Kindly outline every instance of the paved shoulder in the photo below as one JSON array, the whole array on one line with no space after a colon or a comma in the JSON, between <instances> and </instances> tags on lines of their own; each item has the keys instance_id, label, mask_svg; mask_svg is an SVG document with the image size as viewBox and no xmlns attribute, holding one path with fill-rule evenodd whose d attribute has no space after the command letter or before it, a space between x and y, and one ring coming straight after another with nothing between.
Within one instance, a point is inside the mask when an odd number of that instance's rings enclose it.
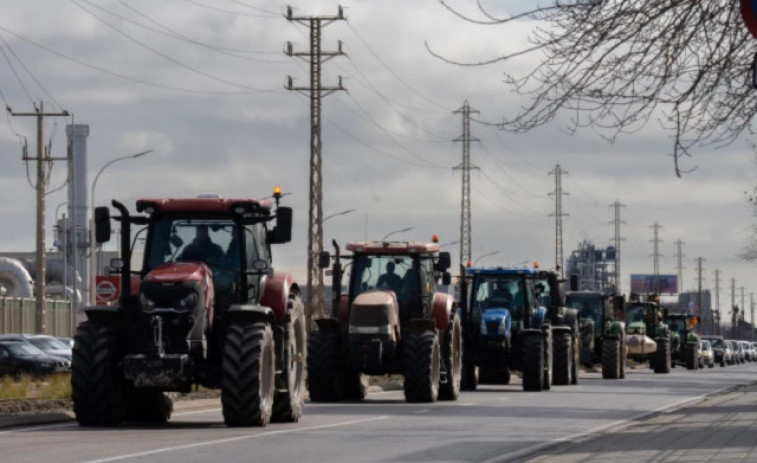
<instances>
[{"instance_id":1,"label":"paved shoulder","mask_svg":"<svg viewBox=\"0 0 757 463\"><path fill-rule=\"evenodd\" d=\"M597 436L588 436L579 441L558 445L539 455L520 460L527 462L557 462L561 463L580 462L637 462L660 461L692 462L696 461L727 462L757 461L757 383L707 398L694 404L665 412L623 428Z\"/></svg>"}]
</instances>

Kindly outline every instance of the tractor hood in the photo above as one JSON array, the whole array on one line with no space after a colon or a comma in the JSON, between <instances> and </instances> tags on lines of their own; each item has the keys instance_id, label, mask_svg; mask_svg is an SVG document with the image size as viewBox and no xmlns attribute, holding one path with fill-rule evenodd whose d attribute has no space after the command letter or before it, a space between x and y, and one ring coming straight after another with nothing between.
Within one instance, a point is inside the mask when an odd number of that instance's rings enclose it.
<instances>
[{"instance_id":1,"label":"tractor hood","mask_svg":"<svg viewBox=\"0 0 757 463\"><path fill-rule=\"evenodd\" d=\"M388 335L395 341L399 331L399 309L395 292L386 290L372 290L359 294L353 301L350 312L349 320L350 334L381 334Z\"/></svg>"},{"instance_id":2,"label":"tractor hood","mask_svg":"<svg viewBox=\"0 0 757 463\"><path fill-rule=\"evenodd\" d=\"M171 263L167 263L157 267L148 273L144 280L157 283L175 283L187 281L207 281L207 279L212 273L206 264L193 262L175 262Z\"/></svg>"},{"instance_id":3,"label":"tractor hood","mask_svg":"<svg viewBox=\"0 0 757 463\"><path fill-rule=\"evenodd\" d=\"M509 335L511 328L511 318L509 309L497 308L493 308L491 309L487 309L482 313L480 330L482 335Z\"/></svg>"}]
</instances>

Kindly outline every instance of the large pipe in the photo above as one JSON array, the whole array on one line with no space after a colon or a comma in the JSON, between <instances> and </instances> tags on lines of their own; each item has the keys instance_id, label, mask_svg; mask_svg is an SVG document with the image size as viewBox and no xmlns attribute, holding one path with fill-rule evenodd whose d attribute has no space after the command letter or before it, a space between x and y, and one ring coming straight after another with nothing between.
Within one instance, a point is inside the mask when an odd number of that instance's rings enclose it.
<instances>
[{"instance_id":1,"label":"large pipe","mask_svg":"<svg viewBox=\"0 0 757 463\"><path fill-rule=\"evenodd\" d=\"M0 295L10 297L22 297L29 298L33 297L33 287L32 278L30 274L19 260L2 257L0 260L0 288L4 289Z\"/></svg>"}]
</instances>

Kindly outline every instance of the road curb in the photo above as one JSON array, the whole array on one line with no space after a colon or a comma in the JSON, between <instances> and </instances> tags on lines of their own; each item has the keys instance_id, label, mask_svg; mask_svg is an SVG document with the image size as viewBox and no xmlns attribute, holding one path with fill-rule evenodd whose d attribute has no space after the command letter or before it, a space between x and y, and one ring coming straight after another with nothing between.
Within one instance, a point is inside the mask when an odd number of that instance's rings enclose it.
<instances>
[{"instance_id":1,"label":"road curb","mask_svg":"<svg viewBox=\"0 0 757 463\"><path fill-rule=\"evenodd\" d=\"M481 463L504 463L521 461L533 457L546 450L565 444L586 440L624 429L654 417L701 402L714 397L732 392L738 389L755 385L757 381L733 385L668 405L649 411L641 413L628 419L614 422L547 442L531 446L521 450L487 460Z\"/></svg>"}]
</instances>

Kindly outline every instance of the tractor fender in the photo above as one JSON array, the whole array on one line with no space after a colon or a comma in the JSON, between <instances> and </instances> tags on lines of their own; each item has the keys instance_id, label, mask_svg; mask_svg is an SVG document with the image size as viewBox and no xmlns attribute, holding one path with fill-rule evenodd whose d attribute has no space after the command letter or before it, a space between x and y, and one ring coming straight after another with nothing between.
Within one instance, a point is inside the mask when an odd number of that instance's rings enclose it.
<instances>
[{"instance_id":1,"label":"tractor fender","mask_svg":"<svg viewBox=\"0 0 757 463\"><path fill-rule=\"evenodd\" d=\"M95 321L109 321L121 316L122 311L120 306L104 306L85 306L76 310L79 311L83 311L86 315L88 320Z\"/></svg>"},{"instance_id":2,"label":"tractor fender","mask_svg":"<svg viewBox=\"0 0 757 463\"><path fill-rule=\"evenodd\" d=\"M622 338L625 331L625 323L620 321L614 321L609 323L605 336L613 336L618 338L618 339Z\"/></svg>"},{"instance_id":3,"label":"tractor fender","mask_svg":"<svg viewBox=\"0 0 757 463\"><path fill-rule=\"evenodd\" d=\"M228 308L227 313L228 318L236 320L243 319L241 320L257 322L260 321L274 325L277 323L277 317L274 310L270 307L261 305L245 304L233 305Z\"/></svg>"},{"instance_id":4,"label":"tractor fender","mask_svg":"<svg viewBox=\"0 0 757 463\"><path fill-rule=\"evenodd\" d=\"M292 275L285 272L274 272L273 276L265 280L261 305L267 307L273 310L275 318L278 322L282 322L286 319L289 295L292 288L296 283Z\"/></svg>"},{"instance_id":5,"label":"tractor fender","mask_svg":"<svg viewBox=\"0 0 757 463\"><path fill-rule=\"evenodd\" d=\"M442 293L435 293L434 295L432 309L432 317L434 320L436 328L440 331L446 330L450 323L453 312L454 300L451 295Z\"/></svg>"}]
</instances>

